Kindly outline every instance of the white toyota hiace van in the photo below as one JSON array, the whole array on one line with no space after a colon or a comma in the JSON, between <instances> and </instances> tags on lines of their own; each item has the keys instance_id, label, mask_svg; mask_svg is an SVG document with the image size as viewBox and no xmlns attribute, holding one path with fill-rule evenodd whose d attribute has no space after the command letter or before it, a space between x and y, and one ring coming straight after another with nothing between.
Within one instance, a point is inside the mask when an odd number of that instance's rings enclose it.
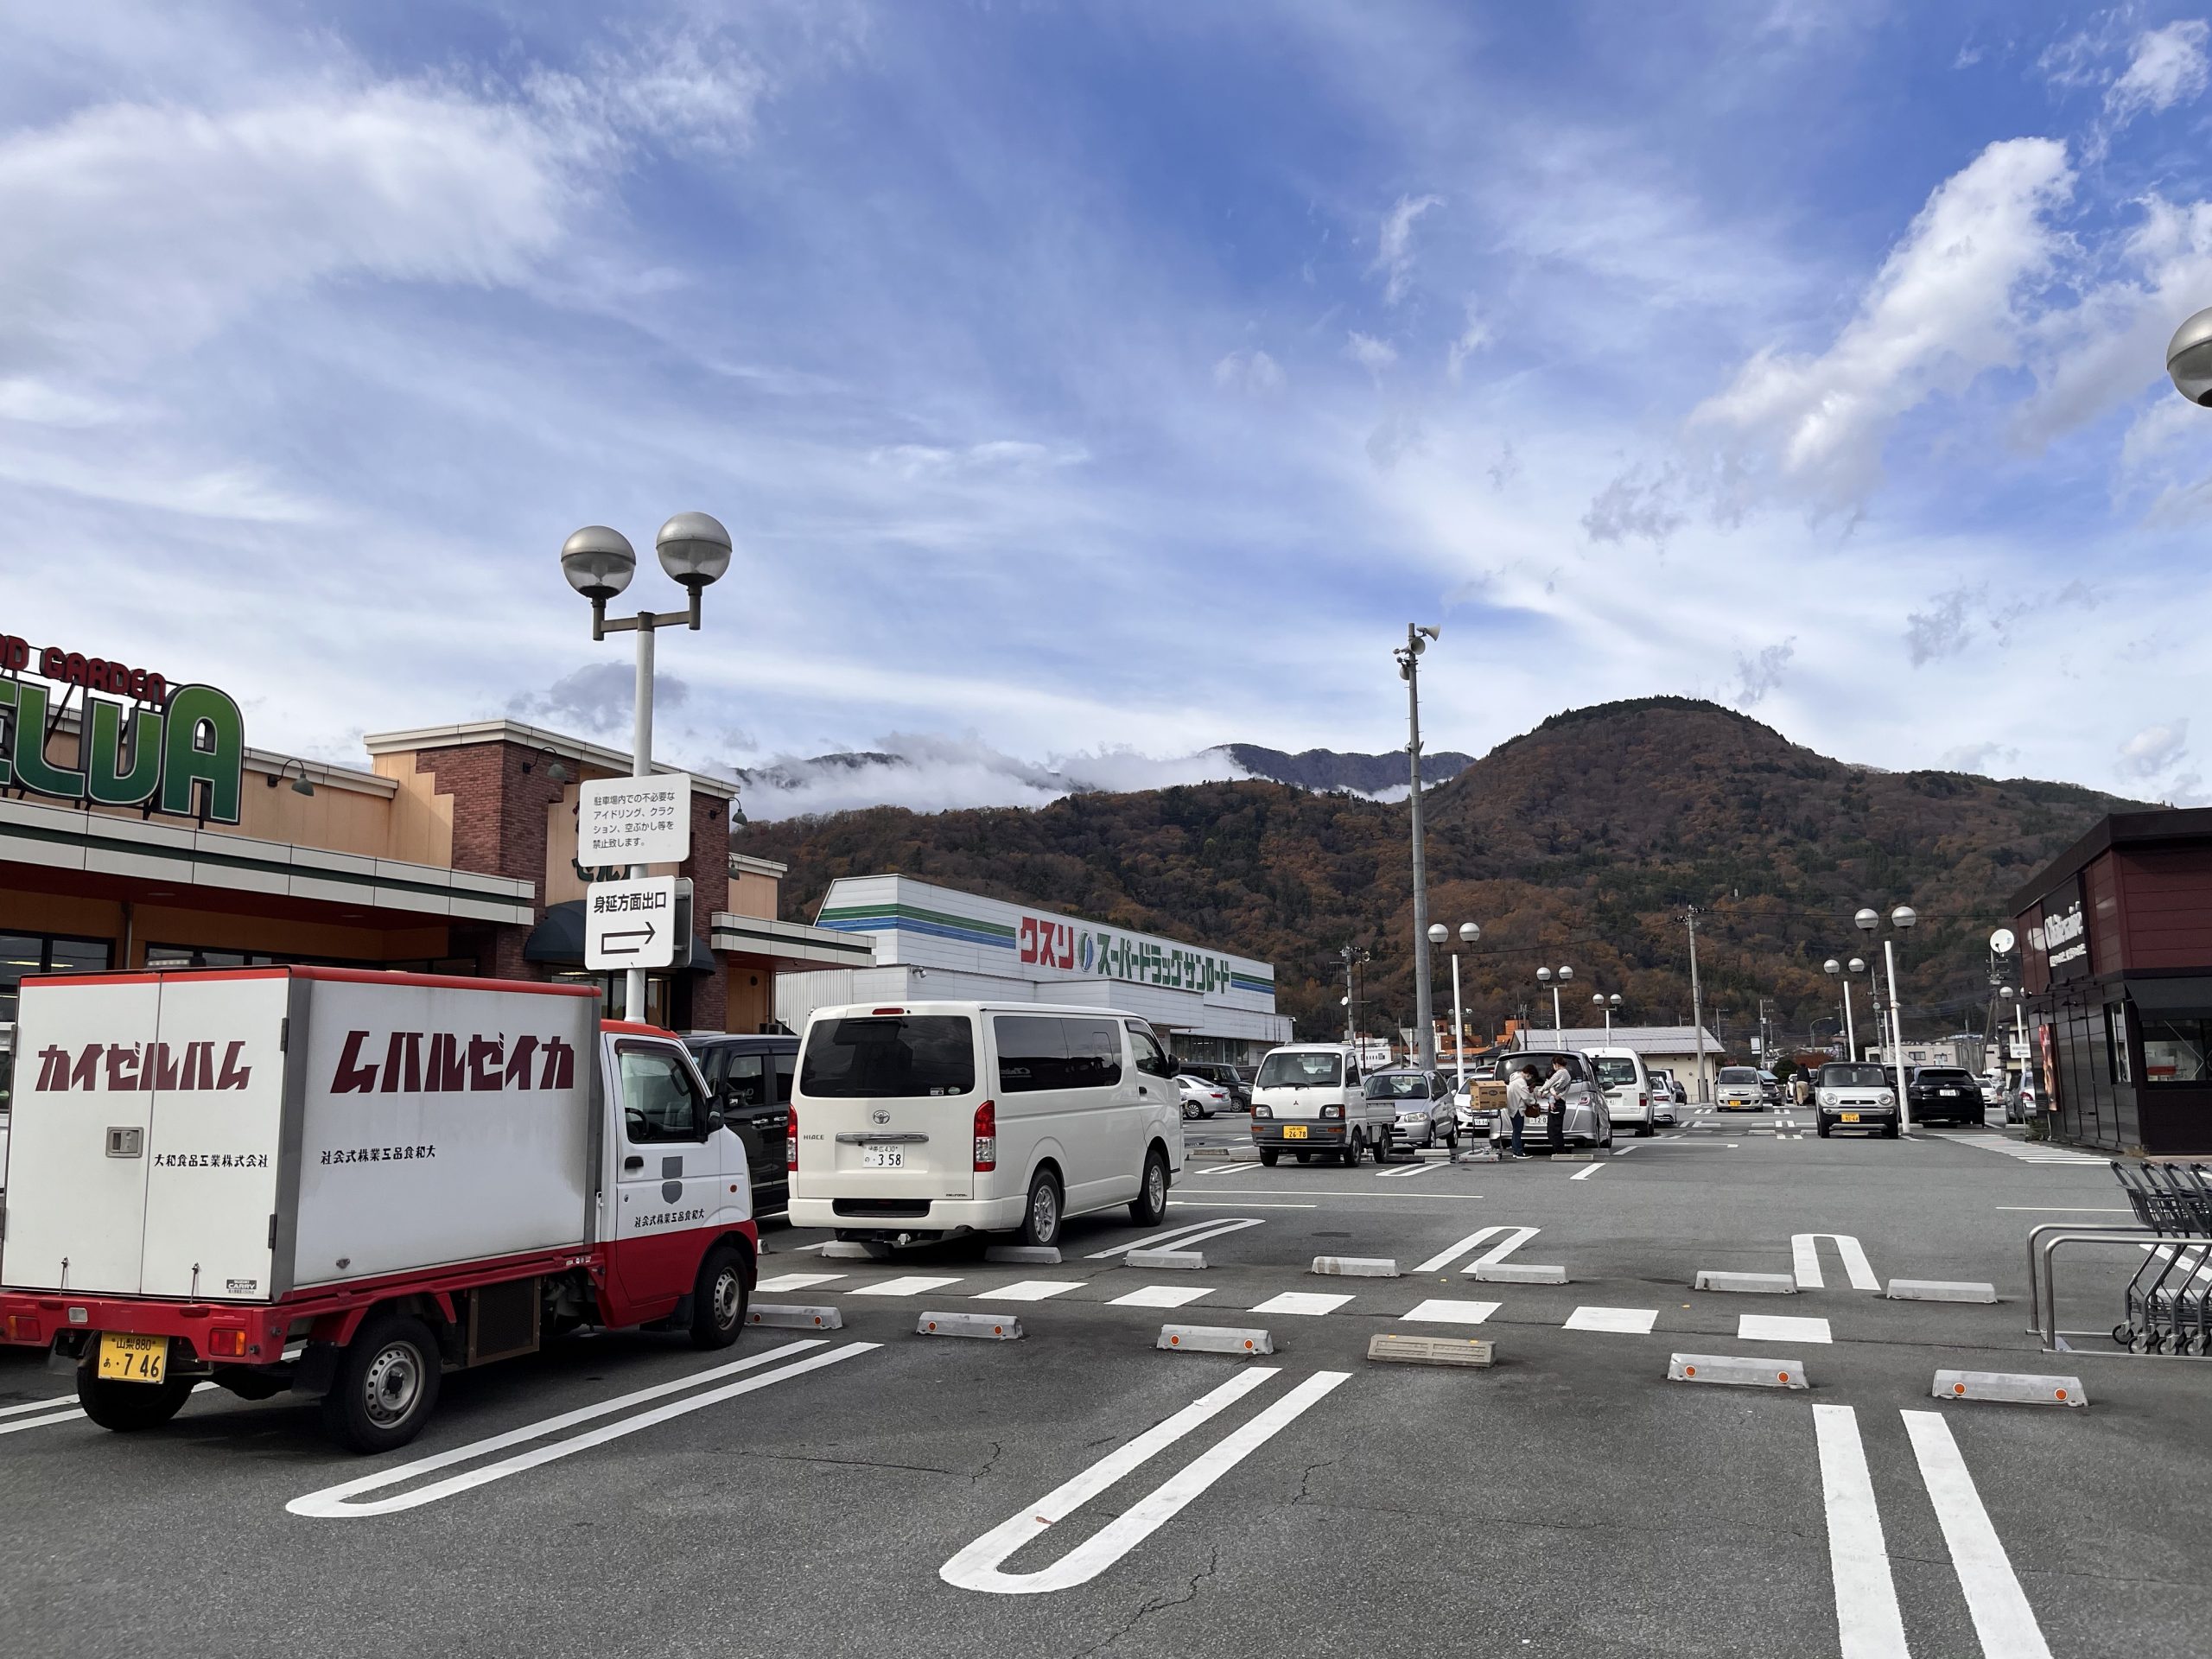
<instances>
[{"instance_id":1,"label":"white toyota hiace van","mask_svg":"<svg viewBox=\"0 0 2212 1659\"><path fill-rule=\"evenodd\" d=\"M1605 1092L1609 1116L1616 1128L1631 1127L1639 1138L1653 1135L1660 1113L1656 1089L1638 1051L1617 1047L1602 1047L1586 1051L1594 1076Z\"/></svg>"},{"instance_id":2,"label":"white toyota hiace van","mask_svg":"<svg viewBox=\"0 0 2212 1659\"><path fill-rule=\"evenodd\" d=\"M1346 1044L1291 1044L1270 1051L1262 1059L1253 1085L1251 1135L1262 1164L1273 1166L1285 1151L1294 1154L1300 1162L1310 1162L1317 1154L1351 1166L1371 1148L1378 1162L1386 1158L1395 1116L1395 1101L1387 1096L1370 1099L1363 1090L1356 1051Z\"/></svg>"},{"instance_id":3,"label":"white toyota hiace van","mask_svg":"<svg viewBox=\"0 0 2212 1659\"><path fill-rule=\"evenodd\" d=\"M1126 1203L1139 1225L1157 1225L1184 1160L1180 1100L1172 1064L1146 1022L1114 1009L933 1001L894 1007L836 1006L814 1012L802 1041L785 1149L792 1225L835 1229L837 1237L884 1245L931 1241L959 1232L1014 1232L1029 1244L1055 1244L1065 1217Z\"/></svg>"}]
</instances>

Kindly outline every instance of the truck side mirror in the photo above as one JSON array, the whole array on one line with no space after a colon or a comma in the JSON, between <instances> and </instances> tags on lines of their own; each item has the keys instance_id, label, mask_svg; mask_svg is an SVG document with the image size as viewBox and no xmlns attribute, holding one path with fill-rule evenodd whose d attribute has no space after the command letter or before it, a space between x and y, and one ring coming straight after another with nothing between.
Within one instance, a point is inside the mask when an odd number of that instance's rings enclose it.
<instances>
[{"instance_id":1,"label":"truck side mirror","mask_svg":"<svg viewBox=\"0 0 2212 1659\"><path fill-rule=\"evenodd\" d=\"M709 1109L705 1118L705 1127L706 1134L702 1140L725 1127L726 1120L723 1112L718 1109Z\"/></svg>"}]
</instances>

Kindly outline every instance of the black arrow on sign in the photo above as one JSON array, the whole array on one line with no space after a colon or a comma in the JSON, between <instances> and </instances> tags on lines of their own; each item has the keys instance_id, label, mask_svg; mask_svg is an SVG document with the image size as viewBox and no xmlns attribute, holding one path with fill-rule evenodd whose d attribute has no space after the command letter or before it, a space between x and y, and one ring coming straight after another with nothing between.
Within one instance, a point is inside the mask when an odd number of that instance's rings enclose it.
<instances>
[{"instance_id":1,"label":"black arrow on sign","mask_svg":"<svg viewBox=\"0 0 2212 1659\"><path fill-rule=\"evenodd\" d=\"M656 929L649 923L640 929L608 932L601 936L601 951L607 954L639 954L655 938ZM641 943L618 947L616 941L636 940Z\"/></svg>"}]
</instances>

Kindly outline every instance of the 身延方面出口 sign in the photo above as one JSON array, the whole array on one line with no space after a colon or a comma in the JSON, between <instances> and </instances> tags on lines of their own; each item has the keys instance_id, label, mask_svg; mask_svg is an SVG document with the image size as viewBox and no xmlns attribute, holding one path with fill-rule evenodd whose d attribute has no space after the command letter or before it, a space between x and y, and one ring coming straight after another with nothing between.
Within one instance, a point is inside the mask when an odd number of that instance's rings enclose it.
<instances>
[{"instance_id":1,"label":"\u8eab\u5ef6\u65b9\u9762\u51fa\u53e3 sign","mask_svg":"<svg viewBox=\"0 0 2212 1659\"><path fill-rule=\"evenodd\" d=\"M579 786L577 861L587 866L667 863L681 863L690 855L691 780L687 773L667 773L639 778L590 780Z\"/></svg>"},{"instance_id":2,"label":"\u8eab\u5ef6\u65b9\u9762\u51fa\u53e3 sign","mask_svg":"<svg viewBox=\"0 0 2212 1659\"><path fill-rule=\"evenodd\" d=\"M228 824L239 823L245 753L242 713L228 693L205 684L175 685L162 675L119 662L49 647L35 651L20 636L0 635L0 785L74 804L149 810ZM73 757L55 758L56 718L62 707L82 694Z\"/></svg>"}]
</instances>

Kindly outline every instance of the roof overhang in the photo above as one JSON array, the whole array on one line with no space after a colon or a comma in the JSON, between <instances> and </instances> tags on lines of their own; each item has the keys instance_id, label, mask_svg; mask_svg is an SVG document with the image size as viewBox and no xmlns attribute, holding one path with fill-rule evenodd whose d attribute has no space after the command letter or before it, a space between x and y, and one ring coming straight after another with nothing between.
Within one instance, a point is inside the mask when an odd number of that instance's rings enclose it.
<instances>
[{"instance_id":1,"label":"roof overhang","mask_svg":"<svg viewBox=\"0 0 2212 1659\"><path fill-rule=\"evenodd\" d=\"M787 970L874 966L874 944L866 937L800 924L722 912L710 915L709 941L714 951L757 958L775 969Z\"/></svg>"}]
</instances>

